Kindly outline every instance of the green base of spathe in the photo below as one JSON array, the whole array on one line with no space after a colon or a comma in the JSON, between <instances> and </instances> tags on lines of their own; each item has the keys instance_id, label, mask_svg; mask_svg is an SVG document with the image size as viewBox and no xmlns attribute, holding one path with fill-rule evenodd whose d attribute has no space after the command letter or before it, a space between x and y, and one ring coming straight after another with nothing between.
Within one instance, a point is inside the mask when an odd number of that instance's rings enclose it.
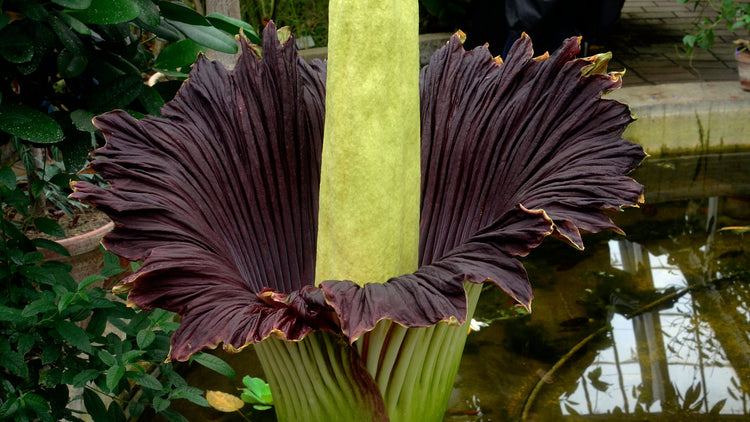
<instances>
[{"instance_id":1,"label":"green base of spathe","mask_svg":"<svg viewBox=\"0 0 750 422\"><path fill-rule=\"evenodd\" d=\"M472 317L481 291L481 285L465 283L469 308L466 322L458 327L442 322L429 327L406 328L385 319L350 346L339 336L325 332L315 332L298 342L288 342L271 337L255 346L273 394L278 420L289 422L297 421L324 422L346 421L437 422L442 421L457 373Z\"/></svg>"}]
</instances>

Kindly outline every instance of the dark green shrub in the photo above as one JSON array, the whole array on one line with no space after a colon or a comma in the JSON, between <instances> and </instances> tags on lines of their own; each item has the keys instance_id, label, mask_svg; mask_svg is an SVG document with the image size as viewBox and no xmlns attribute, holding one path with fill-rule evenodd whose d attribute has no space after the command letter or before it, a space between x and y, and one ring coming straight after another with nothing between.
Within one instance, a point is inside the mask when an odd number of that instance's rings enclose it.
<instances>
[{"instance_id":1,"label":"dark green shrub","mask_svg":"<svg viewBox=\"0 0 750 422\"><path fill-rule=\"evenodd\" d=\"M86 412L96 421L125 421L127 416L136 417L148 409L173 421L186 420L168 407L173 400L184 399L207 407L202 390L188 385L167 361L170 335L178 327L174 315L163 310L143 311L127 306L124 299L107 293L100 284L127 272L113 254L105 254L105 265L101 274L88 277L78 285L70 276L71 264L46 260L40 248L67 255L67 250L49 240L27 238L23 229L33 226L46 233L59 236L61 229L53 220L42 218L30 219L22 226L3 218L2 223L2 241L0 245L0 395L0 420L27 421L79 420L80 412ZM5 212L10 208L28 215L29 200L18 187L12 171L6 167L0 170L0 197ZM227 364L214 356L202 354L192 360L233 378L235 373Z\"/></svg>"},{"instance_id":2,"label":"dark green shrub","mask_svg":"<svg viewBox=\"0 0 750 422\"><path fill-rule=\"evenodd\" d=\"M242 28L247 36L259 43L257 35L251 25L217 14L204 17L179 2L148 0L0 0L0 145L13 141L24 162L28 178L27 193L32 200L48 199L58 208L70 213L74 204L67 200L69 182L78 178L75 174L86 166L91 150L104 142L90 121L92 116L116 109L124 109L136 115L159 115L160 107L173 96L183 78L199 53L211 49L229 53L238 51L233 36ZM156 83L147 81L158 70L174 79ZM44 205L37 204L34 211L38 216Z\"/></svg>"}]
</instances>

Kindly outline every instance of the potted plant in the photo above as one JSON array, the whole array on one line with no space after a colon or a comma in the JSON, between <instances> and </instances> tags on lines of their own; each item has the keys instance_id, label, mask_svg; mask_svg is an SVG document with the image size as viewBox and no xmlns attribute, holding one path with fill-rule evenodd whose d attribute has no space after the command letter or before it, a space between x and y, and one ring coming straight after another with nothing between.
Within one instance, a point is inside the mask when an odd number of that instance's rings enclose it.
<instances>
[{"instance_id":1,"label":"potted plant","mask_svg":"<svg viewBox=\"0 0 750 422\"><path fill-rule=\"evenodd\" d=\"M52 0L7 0L0 7L0 145L11 145L15 148L5 148L4 173L9 178L12 169L30 206L5 210L18 227L46 232L54 238L71 236L79 233L64 232L50 225L50 221L60 222L64 220L95 230L106 224L106 219L98 224L82 224L89 218L83 205L69 198L71 181L84 180L96 182L95 176L76 174L87 165L90 151L103 144L103 139L91 123L93 115L122 107L135 116L159 115L161 106L171 98L199 53L209 49L234 54L238 48L233 37L242 28L249 38L260 40L249 24L215 13L205 17L182 3L154 0ZM87 241L90 236L83 236L86 249L71 243L65 246L73 253L77 250L84 252L97 248L99 236ZM158 71L172 78L149 84L149 77ZM9 158L8 150L15 155Z\"/></svg>"},{"instance_id":2,"label":"potted plant","mask_svg":"<svg viewBox=\"0 0 750 422\"><path fill-rule=\"evenodd\" d=\"M739 37L735 42L737 46L735 53L741 85L744 90L750 91L750 52L748 52L748 42L747 38L750 33L750 3L736 0L676 0L680 3L692 3L695 10L700 10L701 16L696 30L684 36L683 43L688 54L692 54L694 47L709 49L715 42L714 29L723 23L728 30Z\"/></svg>"}]
</instances>

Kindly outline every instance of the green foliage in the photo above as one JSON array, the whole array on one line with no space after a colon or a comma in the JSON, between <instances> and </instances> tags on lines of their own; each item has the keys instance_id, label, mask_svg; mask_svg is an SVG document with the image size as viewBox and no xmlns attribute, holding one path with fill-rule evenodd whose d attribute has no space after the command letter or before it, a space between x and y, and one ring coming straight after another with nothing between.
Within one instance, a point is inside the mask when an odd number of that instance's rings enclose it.
<instances>
[{"instance_id":1,"label":"green foliage","mask_svg":"<svg viewBox=\"0 0 750 422\"><path fill-rule=\"evenodd\" d=\"M137 115L158 114L162 105L174 95L176 87L170 80L149 86L148 78L157 71L184 79L199 53L211 49L234 54L238 48L234 38L240 29L254 42L261 42L253 26L218 14L204 17L181 2L150 0L0 0L0 143L11 141L21 145L22 154L32 147L45 147L36 149L37 159L26 159L29 189L37 189L37 194L28 195L32 202L52 189L53 204L70 213L75 205L67 201L69 181L77 179L76 173L86 166L91 150L102 145L103 139L91 123L92 116L119 108L125 109ZM43 163L54 163L53 174L47 174Z\"/></svg>"},{"instance_id":2,"label":"green foliage","mask_svg":"<svg viewBox=\"0 0 750 422\"><path fill-rule=\"evenodd\" d=\"M311 36L316 47L326 46L328 37L328 1L320 0L253 0L241 2L243 17L254 26L261 27L269 20L273 20L278 28L288 26L296 38ZM222 29L221 24L212 21L218 27ZM206 17L211 20L211 16Z\"/></svg>"},{"instance_id":3,"label":"green foliage","mask_svg":"<svg viewBox=\"0 0 750 422\"><path fill-rule=\"evenodd\" d=\"M683 44L687 53L691 54L695 47L709 49L715 42L714 29L723 23L728 30L740 37L747 37L750 33L750 3L734 0L676 0L680 4L691 3L695 9L701 12L696 31L683 36ZM738 40L739 50L748 49L748 40Z\"/></svg>"},{"instance_id":4,"label":"green foliage","mask_svg":"<svg viewBox=\"0 0 750 422\"><path fill-rule=\"evenodd\" d=\"M169 339L178 325L174 314L163 310L145 311L127 306L123 297L114 296L102 287L103 283L122 277L136 267L121 268L118 257L106 252L102 274L89 276L77 284L70 275L71 264L46 260L40 248L67 255L67 251L55 242L28 238L24 232L32 225L45 233L60 234L61 229L54 220L30 217L20 222L2 218L0 250L0 421L79 421L83 411L95 421L126 421L126 411L132 419L146 412L160 414L170 421L186 419L169 406L176 400L187 400L201 406L208 406L202 390L188 385L172 363L165 362L169 352ZM10 168L0 168L0 201L6 216L11 210L28 215L29 200L20 190L18 181ZM198 354L192 360L224 375L233 377L234 373L225 362L215 356Z\"/></svg>"},{"instance_id":5,"label":"green foliage","mask_svg":"<svg viewBox=\"0 0 750 422\"><path fill-rule=\"evenodd\" d=\"M271 408L274 404L272 395L268 384L260 378L254 378L246 375L242 380L245 387L242 389L241 398L244 402L253 405L253 408L257 410L266 410Z\"/></svg>"},{"instance_id":6,"label":"green foliage","mask_svg":"<svg viewBox=\"0 0 750 422\"><path fill-rule=\"evenodd\" d=\"M467 14L467 7L470 0L420 0L420 2L425 9L432 15L440 19L463 17Z\"/></svg>"}]
</instances>

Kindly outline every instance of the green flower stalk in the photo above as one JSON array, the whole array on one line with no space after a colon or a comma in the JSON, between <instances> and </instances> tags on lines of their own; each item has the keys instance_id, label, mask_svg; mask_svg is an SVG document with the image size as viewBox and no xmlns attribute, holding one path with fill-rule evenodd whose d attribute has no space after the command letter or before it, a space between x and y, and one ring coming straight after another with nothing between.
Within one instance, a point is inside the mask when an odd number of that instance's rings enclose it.
<instances>
[{"instance_id":1,"label":"green flower stalk","mask_svg":"<svg viewBox=\"0 0 750 422\"><path fill-rule=\"evenodd\" d=\"M466 52L458 35L434 54L428 66L418 71L417 2L333 0L330 5L329 63L301 60L289 35L278 36L272 22L264 29L262 49L240 40L242 52L233 71L200 57L174 100L162 107L162 116L137 120L121 110L94 119L108 141L90 167L111 184L108 189L80 181L73 196L106 212L116 224L102 245L119 256L144 263L116 288L129 291L128 301L144 309L163 308L181 315L181 325L172 338L171 359L185 360L199 350L220 346L234 352L254 343L273 393L278 418L283 421L442 421L482 283L493 283L529 309L533 295L525 269L519 260L550 235L583 249L580 231L618 230L605 211L639 204L644 188L627 176L645 156L641 147L620 138L632 118L626 105L600 97L621 85L621 73L605 73L609 55L577 60L580 39L570 38L555 53L534 58L530 39L516 41L505 60L492 57L485 46Z\"/></svg>"}]
</instances>

